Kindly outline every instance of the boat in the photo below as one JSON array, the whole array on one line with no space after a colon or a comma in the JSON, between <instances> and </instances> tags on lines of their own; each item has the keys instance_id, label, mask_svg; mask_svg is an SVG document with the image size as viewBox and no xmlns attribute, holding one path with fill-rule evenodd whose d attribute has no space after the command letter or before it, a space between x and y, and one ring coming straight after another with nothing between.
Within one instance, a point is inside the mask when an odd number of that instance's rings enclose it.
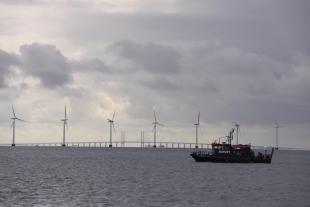
<instances>
[{"instance_id":1,"label":"boat","mask_svg":"<svg viewBox=\"0 0 310 207\"><path fill-rule=\"evenodd\" d=\"M197 162L206 162L229 163L271 163L274 150L272 147L271 153L267 153L267 148L265 148L264 153L259 152L255 153L252 149L250 144L240 144L232 145L231 142L233 139L234 128L232 128L227 137L227 142L217 143L216 141L211 144L212 148L212 151L200 151L196 150L190 154L193 159Z\"/></svg>"}]
</instances>

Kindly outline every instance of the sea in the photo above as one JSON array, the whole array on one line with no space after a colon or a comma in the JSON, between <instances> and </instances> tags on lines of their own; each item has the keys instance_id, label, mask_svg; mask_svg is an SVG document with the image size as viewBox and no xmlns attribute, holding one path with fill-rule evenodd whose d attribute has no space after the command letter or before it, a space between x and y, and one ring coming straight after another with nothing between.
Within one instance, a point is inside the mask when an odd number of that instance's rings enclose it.
<instances>
[{"instance_id":1,"label":"sea","mask_svg":"<svg viewBox=\"0 0 310 207\"><path fill-rule=\"evenodd\" d=\"M111 148L44 147L0 147L0 206L6 207L17 206L46 206L69 207L73 206L92 207L112 206L119 207L210 207L234 206L243 207L284 207L288 206L299 207L310 206L310 151L286 150L276 151L271 164L238 164L216 163L197 163L190 156L191 149Z\"/></svg>"}]
</instances>

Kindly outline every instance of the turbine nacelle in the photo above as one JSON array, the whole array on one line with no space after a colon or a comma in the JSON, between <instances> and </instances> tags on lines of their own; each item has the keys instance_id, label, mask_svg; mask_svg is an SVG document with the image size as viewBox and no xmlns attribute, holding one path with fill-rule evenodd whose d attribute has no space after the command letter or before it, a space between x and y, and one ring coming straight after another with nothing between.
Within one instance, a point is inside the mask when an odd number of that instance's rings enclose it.
<instances>
[{"instance_id":1,"label":"turbine nacelle","mask_svg":"<svg viewBox=\"0 0 310 207\"><path fill-rule=\"evenodd\" d=\"M23 122L27 122L25 120L17 118L18 117L14 117L10 119L16 121L14 120L18 120Z\"/></svg>"},{"instance_id":2,"label":"turbine nacelle","mask_svg":"<svg viewBox=\"0 0 310 207\"><path fill-rule=\"evenodd\" d=\"M17 120L25 122L25 120L21 119L20 119L16 116L15 111L13 106L12 104L12 109L13 117L10 119L15 121L16 120Z\"/></svg>"},{"instance_id":3,"label":"turbine nacelle","mask_svg":"<svg viewBox=\"0 0 310 207\"><path fill-rule=\"evenodd\" d=\"M164 126L164 125L156 121L156 122L151 123L154 125Z\"/></svg>"},{"instance_id":4,"label":"turbine nacelle","mask_svg":"<svg viewBox=\"0 0 310 207\"><path fill-rule=\"evenodd\" d=\"M197 119L197 123L193 124L196 125L200 125L200 113L199 111Z\"/></svg>"},{"instance_id":5,"label":"turbine nacelle","mask_svg":"<svg viewBox=\"0 0 310 207\"><path fill-rule=\"evenodd\" d=\"M154 122L152 122L153 125L157 125L164 126L164 125L157 121L157 116L156 118L155 110L153 114L154 116Z\"/></svg>"},{"instance_id":6,"label":"turbine nacelle","mask_svg":"<svg viewBox=\"0 0 310 207\"><path fill-rule=\"evenodd\" d=\"M279 124L276 120L275 123L275 127L273 128L280 128L279 125Z\"/></svg>"}]
</instances>

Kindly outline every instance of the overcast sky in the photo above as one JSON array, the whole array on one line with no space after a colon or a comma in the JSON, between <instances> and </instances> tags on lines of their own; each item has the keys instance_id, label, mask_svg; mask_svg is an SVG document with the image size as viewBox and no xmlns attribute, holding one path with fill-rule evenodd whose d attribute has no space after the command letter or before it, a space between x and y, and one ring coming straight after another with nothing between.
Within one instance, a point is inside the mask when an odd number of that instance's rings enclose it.
<instances>
[{"instance_id":1,"label":"overcast sky","mask_svg":"<svg viewBox=\"0 0 310 207\"><path fill-rule=\"evenodd\" d=\"M62 120L66 104L68 109L69 122L68 141L108 141L109 127L107 120L116 111L116 129L115 140L120 140L121 131L126 131L126 140L139 140L141 130L145 131L145 141L152 141L153 110L157 112L158 119L166 126L158 128L158 141L194 142L194 124L199 110L201 114L200 142L208 143L219 137L227 135L234 122L240 123L241 129L240 142L256 145L275 145L275 119L280 123L280 146L287 147L310 148L310 1L306 0L234 0L146 0L0 0L0 143L11 143L12 132L10 128L11 107L13 103L18 117L27 120L26 124L18 121L16 128L16 142L60 142L62 138Z\"/></svg>"}]
</instances>

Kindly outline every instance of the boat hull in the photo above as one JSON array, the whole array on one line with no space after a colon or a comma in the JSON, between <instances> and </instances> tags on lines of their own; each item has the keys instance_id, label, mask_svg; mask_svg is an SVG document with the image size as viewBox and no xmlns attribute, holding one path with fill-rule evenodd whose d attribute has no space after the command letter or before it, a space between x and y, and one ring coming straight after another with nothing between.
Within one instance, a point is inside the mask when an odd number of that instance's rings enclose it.
<instances>
[{"instance_id":1,"label":"boat hull","mask_svg":"<svg viewBox=\"0 0 310 207\"><path fill-rule=\"evenodd\" d=\"M197 162L206 162L225 163L266 163L270 164L271 162L272 157L271 156L257 157L246 157L230 155L221 155L203 154L198 152L194 152L192 153L191 154L192 158Z\"/></svg>"}]
</instances>

